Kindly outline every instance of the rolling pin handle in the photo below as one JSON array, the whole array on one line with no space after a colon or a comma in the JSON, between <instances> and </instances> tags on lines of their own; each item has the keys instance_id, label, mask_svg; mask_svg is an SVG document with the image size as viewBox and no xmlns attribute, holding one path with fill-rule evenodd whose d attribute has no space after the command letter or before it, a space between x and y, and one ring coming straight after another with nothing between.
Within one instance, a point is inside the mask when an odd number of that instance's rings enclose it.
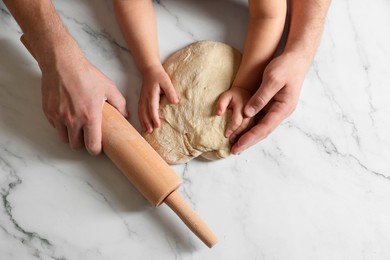
<instances>
[{"instance_id":1,"label":"rolling pin handle","mask_svg":"<svg viewBox=\"0 0 390 260\"><path fill-rule=\"evenodd\" d=\"M210 248L214 246L218 241L217 237L215 235L202 220L197 213L192 210L185 201L175 189L164 201L196 236Z\"/></svg>"}]
</instances>

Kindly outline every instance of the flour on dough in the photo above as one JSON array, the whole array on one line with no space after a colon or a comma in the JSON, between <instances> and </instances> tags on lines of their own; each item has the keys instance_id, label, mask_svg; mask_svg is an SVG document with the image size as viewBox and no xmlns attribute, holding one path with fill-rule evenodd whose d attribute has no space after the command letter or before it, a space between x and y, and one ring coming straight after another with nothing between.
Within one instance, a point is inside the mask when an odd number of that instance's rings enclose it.
<instances>
[{"instance_id":1,"label":"flour on dough","mask_svg":"<svg viewBox=\"0 0 390 260\"><path fill-rule=\"evenodd\" d=\"M151 134L145 132L144 137L161 156L170 164L184 163L200 155L206 159L213 160L229 157L231 146L228 139L223 136L227 123L230 118L230 111L223 116L216 116L216 104L219 96L231 86L241 60L241 54L233 48L223 43L207 41L200 41L192 44L178 51L169 57L163 65L178 93L181 102L177 105L171 105L165 96L161 96L160 109L161 127L154 130Z\"/></svg>"}]
</instances>

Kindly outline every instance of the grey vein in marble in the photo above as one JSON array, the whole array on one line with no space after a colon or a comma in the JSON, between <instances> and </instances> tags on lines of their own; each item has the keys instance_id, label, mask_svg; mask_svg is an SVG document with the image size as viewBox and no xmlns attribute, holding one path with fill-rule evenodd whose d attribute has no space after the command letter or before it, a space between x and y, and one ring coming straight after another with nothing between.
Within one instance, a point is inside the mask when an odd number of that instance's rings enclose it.
<instances>
[{"instance_id":1,"label":"grey vein in marble","mask_svg":"<svg viewBox=\"0 0 390 260\"><path fill-rule=\"evenodd\" d=\"M323 90L325 94L331 103L333 103L337 108L340 114L342 121L350 125L352 133L352 136L359 147L361 146L361 142L360 139L356 125L352 118L351 118L344 112L343 107L340 103L336 100L335 95L332 91L331 87L326 84L324 80L323 80L318 67L318 63L315 61L313 61L312 66L313 71L315 72L316 78L323 88Z\"/></svg>"},{"instance_id":2,"label":"grey vein in marble","mask_svg":"<svg viewBox=\"0 0 390 260\"><path fill-rule=\"evenodd\" d=\"M20 243L29 248L33 256L39 259L43 259L43 255L47 255L54 259L66 259L63 257L57 257L55 253L55 247L48 239L33 231L29 231L23 228L14 217L12 211L13 207L9 199L9 197L14 190L23 182L18 176L15 171L10 164L5 161L1 156L0 161L1 170L2 174L7 175L7 181L2 184L1 189L2 204L4 209L4 212L10 222L13 229L6 228L5 223L0 224L1 229L14 239L18 240Z\"/></svg>"},{"instance_id":3,"label":"grey vein in marble","mask_svg":"<svg viewBox=\"0 0 390 260\"><path fill-rule=\"evenodd\" d=\"M164 0L153 0L153 2L162 7L169 15L175 19L176 23L177 24L175 24L178 29L188 35L192 42L196 42L198 41L195 36L190 30L189 28L185 28L182 24L178 15L171 11L163 1Z\"/></svg>"},{"instance_id":4,"label":"grey vein in marble","mask_svg":"<svg viewBox=\"0 0 390 260\"><path fill-rule=\"evenodd\" d=\"M365 87L367 94L369 102L370 110L369 114L373 125L375 125L375 121L373 115L377 110L374 105L372 98L371 84L372 80L370 78L370 73L371 65L369 64L369 60L370 60L364 46L362 45L360 37L357 28L356 29L355 24L353 21L353 17L350 11L350 2L349 0L345 2L347 6L347 11L348 17L350 21L350 27L352 28L356 45L356 53L359 57L361 62L361 67L363 71L366 78Z\"/></svg>"},{"instance_id":5,"label":"grey vein in marble","mask_svg":"<svg viewBox=\"0 0 390 260\"><path fill-rule=\"evenodd\" d=\"M83 32L84 32L88 35L91 40L94 40L105 41L110 43L117 47L118 49L127 53L130 53L130 50L125 46L123 46L116 41L109 33L103 32L99 32L95 30L85 22L81 22L77 19L73 17L66 15L63 11L59 10L58 9L58 14L59 14L63 21L68 21L73 23L79 26ZM101 47L104 52L105 53L111 53L113 50L109 49L105 49L94 41L90 41L95 43L97 47ZM108 54L109 56L106 57L110 57L110 55L111 54Z\"/></svg>"},{"instance_id":6,"label":"grey vein in marble","mask_svg":"<svg viewBox=\"0 0 390 260\"><path fill-rule=\"evenodd\" d=\"M356 162L358 166L366 172L376 175L376 176L390 180L390 177L389 177L384 174L371 169L363 163L361 161L358 157L352 154L348 153L343 153L339 151L336 145L331 139L330 137L313 134L305 131L296 125L290 124L290 128L291 126L299 131L314 142L317 146L322 148L321 150L330 156L334 156L334 155L338 157L351 159Z\"/></svg>"}]
</instances>

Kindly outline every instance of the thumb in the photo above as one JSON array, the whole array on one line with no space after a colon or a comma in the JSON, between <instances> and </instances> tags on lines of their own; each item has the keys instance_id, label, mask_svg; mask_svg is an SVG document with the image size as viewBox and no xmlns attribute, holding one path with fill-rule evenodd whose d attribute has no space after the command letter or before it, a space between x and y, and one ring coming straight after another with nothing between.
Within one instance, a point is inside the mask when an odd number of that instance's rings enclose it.
<instances>
[{"instance_id":1,"label":"thumb","mask_svg":"<svg viewBox=\"0 0 390 260\"><path fill-rule=\"evenodd\" d=\"M249 117L253 117L255 115L268 104L268 103L275 95L284 85L284 83L278 81L273 79L273 80L265 78L264 78L262 83L259 88L256 92L250 99L244 108L244 112L245 116Z\"/></svg>"},{"instance_id":2,"label":"thumb","mask_svg":"<svg viewBox=\"0 0 390 260\"><path fill-rule=\"evenodd\" d=\"M106 96L107 102L114 106L123 116L128 117L128 112L126 108L126 101L122 94L120 92L115 85L110 87L109 87L107 91L106 92Z\"/></svg>"}]
</instances>

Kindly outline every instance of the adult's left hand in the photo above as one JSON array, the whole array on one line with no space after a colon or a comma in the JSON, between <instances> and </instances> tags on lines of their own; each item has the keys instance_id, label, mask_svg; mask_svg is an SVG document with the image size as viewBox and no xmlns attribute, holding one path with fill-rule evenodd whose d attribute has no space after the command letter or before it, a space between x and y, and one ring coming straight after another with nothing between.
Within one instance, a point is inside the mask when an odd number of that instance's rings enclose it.
<instances>
[{"instance_id":1,"label":"adult's left hand","mask_svg":"<svg viewBox=\"0 0 390 260\"><path fill-rule=\"evenodd\" d=\"M287 53L283 53L279 56L273 59L268 65L264 71L262 83L258 89L248 102L244 108L245 117L258 117L257 122L254 126L241 136L233 146L231 150L232 154L238 154L257 143L268 136L278 125L294 111L298 102L301 88L304 80L305 75L310 64L311 59L296 52L291 52Z\"/></svg>"}]
</instances>

